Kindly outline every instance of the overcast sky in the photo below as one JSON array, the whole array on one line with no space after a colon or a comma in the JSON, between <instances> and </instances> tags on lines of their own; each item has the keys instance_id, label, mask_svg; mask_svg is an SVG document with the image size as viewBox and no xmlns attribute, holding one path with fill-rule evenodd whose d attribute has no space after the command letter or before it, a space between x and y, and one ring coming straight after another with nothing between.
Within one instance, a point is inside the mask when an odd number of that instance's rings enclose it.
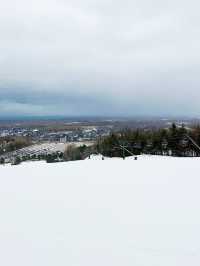
<instances>
[{"instance_id":1,"label":"overcast sky","mask_svg":"<svg viewBox=\"0 0 200 266\"><path fill-rule=\"evenodd\" d=\"M160 0L112 0L0 0L0 116L25 115L161 115L177 115L200 116L200 30L199 1L171 0L164 1Z\"/></svg>"}]
</instances>

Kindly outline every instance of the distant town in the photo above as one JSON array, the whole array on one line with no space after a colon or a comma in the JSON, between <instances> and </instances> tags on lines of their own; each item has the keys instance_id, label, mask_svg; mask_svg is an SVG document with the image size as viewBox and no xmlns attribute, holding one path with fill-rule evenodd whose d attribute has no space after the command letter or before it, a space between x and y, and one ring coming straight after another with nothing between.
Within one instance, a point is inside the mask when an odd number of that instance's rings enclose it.
<instances>
[{"instance_id":1,"label":"distant town","mask_svg":"<svg viewBox=\"0 0 200 266\"><path fill-rule=\"evenodd\" d=\"M25 158L30 159L37 159L41 156L48 156L52 154L63 154L67 146L71 144L78 146L84 145L89 146L93 144L96 139L102 137L110 135L111 127L89 127L76 129L68 131L64 131L50 132L48 130L37 128L8 128L0 130L0 137L3 141L0 145L1 155L1 159L5 163L14 163L17 158L25 160ZM13 140L17 143L21 141L24 147L14 148L10 150L9 147ZM27 145L25 142L24 146L22 140L27 140Z\"/></svg>"},{"instance_id":2,"label":"distant town","mask_svg":"<svg viewBox=\"0 0 200 266\"><path fill-rule=\"evenodd\" d=\"M34 142L63 142L61 143L73 142L92 141L96 139L101 136L105 136L109 134L112 127L93 127L90 126L86 127L82 127L80 128L67 131L63 131L49 132L49 130L38 128L23 128L19 127L3 128L0 129L0 136L1 138L10 137L24 137L29 138Z\"/></svg>"}]
</instances>

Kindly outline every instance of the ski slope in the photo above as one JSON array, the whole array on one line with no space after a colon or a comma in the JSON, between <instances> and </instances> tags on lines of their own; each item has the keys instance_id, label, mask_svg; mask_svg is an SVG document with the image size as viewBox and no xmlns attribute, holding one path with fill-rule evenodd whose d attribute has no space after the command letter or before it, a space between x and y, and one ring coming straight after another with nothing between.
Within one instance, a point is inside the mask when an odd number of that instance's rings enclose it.
<instances>
[{"instance_id":1,"label":"ski slope","mask_svg":"<svg viewBox=\"0 0 200 266\"><path fill-rule=\"evenodd\" d=\"M27 163L17 166L0 166L0 265L5 266L123 266L200 266L200 158L178 158L147 156L141 156L136 162L132 157L126 160L118 159L106 159L102 161L100 157L94 157L90 160L75 162L48 164L41 162Z\"/></svg>"}]
</instances>

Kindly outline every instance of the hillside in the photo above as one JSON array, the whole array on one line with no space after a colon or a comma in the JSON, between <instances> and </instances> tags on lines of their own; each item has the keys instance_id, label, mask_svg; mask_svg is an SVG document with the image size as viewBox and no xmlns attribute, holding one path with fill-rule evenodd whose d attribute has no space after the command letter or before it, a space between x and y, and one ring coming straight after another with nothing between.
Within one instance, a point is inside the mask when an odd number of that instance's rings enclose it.
<instances>
[{"instance_id":1,"label":"hillside","mask_svg":"<svg viewBox=\"0 0 200 266\"><path fill-rule=\"evenodd\" d=\"M187 266L191 265L196 266L200 264L200 180L199 176L200 168L200 158L183 158L140 156L136 162L131 158L126 160L118 159L107 159L103 161L93 156L91 160L53 164L48 164L41 162L27 163L17 166L0 166L0 248L1 252L0 265L7 266L17 265L22 266L137 266Z\"/></svg>"}]
</instances>

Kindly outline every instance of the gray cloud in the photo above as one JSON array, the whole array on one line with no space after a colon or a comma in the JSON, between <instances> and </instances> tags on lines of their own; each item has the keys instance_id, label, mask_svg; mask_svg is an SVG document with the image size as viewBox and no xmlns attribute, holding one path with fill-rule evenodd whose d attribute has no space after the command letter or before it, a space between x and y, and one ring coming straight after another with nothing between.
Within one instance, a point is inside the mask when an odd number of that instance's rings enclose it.
<instances>
[{"instance_id":1,"label":"gray cloud","mask_svg":"<svg viewBox=\"0 0 200 266\"><path fill-rule=\"evenodd\" d=\"M199 87L200 83L199 71L200 57L199 49L200 43L199 31L200 27L200 20L198 12L200 5L197 1L171 0L165 2L156 0L151 1L143 0L138 1L80 0L73 1L55 0L17 0L0 1L0 111L1 115L28 114L98 115L133 115L198 115L200 111L199 101L200 95Z\"/></svg>"}]
</instances>

